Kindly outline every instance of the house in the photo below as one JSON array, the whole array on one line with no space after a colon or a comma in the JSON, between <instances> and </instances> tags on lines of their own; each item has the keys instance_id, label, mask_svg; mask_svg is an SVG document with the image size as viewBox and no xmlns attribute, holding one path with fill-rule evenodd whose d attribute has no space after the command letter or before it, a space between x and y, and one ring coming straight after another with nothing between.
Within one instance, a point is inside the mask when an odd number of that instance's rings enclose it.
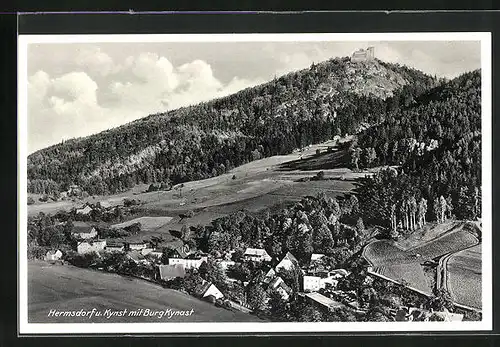
<instances>
[{"instance_id":1,"label":"house","mask_svg":"<svg viewBox=\"0 0 500 347\"><path fill-rule=\"evenodd\" d=\"M189 245L185 244L184 245L176 247L177 248L173 249L169 257L170 258L186 258L190 253Z\"/></svg>"},{"instance_id":2,"label":"house","mask_svg":"<svg viewBox=\"0 0 500 347\"><path fill-rule=\"evenodd\" d=\"M265 275L263 281L264 284L268 284L270 283L272 279L276 277L276 273L274 269L271 268Z\"/></svg>"},{"instance_id":3,"label":"house","mask_svg":"<svg viewBox=\"0 0 500 347\"><path fill-rule=\"evenodd\" d=\"M72 196L76 196L81 195L82 191L80 187L78 185L74 184L72 185L70 185L68 191L67 190L68 195Z\"/></svg>"},{"instance_id":4,"label":"house","mask_svg":"<svg viewBox=\"0 0 500 347\"><path fill-rule=\"evenodd\" d=\"M236 262L229 260L221 260L219 263L220 267L221 265L222 270L226 271L230 265L231 266L237 265L236 264Z\"/></svg>"},{"instance_id":5,"label":"house","mask_svg":"<svg viewBox=\"0 0 500 347\"><path fill-rule=\"evenodd\" d=\"M72 233L76 238L85 239L91 239L97 237L98 233L94 226L84 222L75 221L74 223L73 221L73 228Z\"/></svg>"},{"instance_id":6,"label":"house","mask_svg":"<svg viewBox=\"0 0 500 347\"><path fill-rule=\"evenodd\" d=\"M129 242L128 245L128 249L132 251L133 250L137 250L139 251L144 249L147 248L147 244L143 242Z\"/></svg>"},{"instance_id":7,"label":"house","mask_svg":"<svg viewBox=\"0 0 500 347\"><path fill-rule=\"evenodd\" d=\"M147 255L149 255L157 258L161 258L163 255L163 251L161 250L153 249L152 251L147 253Z\"/></svg>"},{"instance_id":8,"label":"house","mask_svg":"<svg viewBox=\"0 0 500 347\"><path fill-rule=\"evenodd\" d=\"M287 285L286 285L284 281L280 276L276 276L275 278L271 280L268 286L269 291L270 290L276 290L281 296L283 300L288 300L291 295L293 294L293 290Z\"/></svg>"},{"instance_id":9,"label":"house","mask_svg":"<svg viewBox=\"0 0 500 347\"><path fill-rule=\"evenodd\" d=\"M306 292L316 292L327 287L328 286L330 286L334 288L337 286L338 281L331 276L324 277L316 276L305 275L304 277L303 275L303 290Z\"/></svg>"},{"instance_id":10,"label":"house","mask_svg":"<svg viewBox=\"0 0 500 347\"><path fill-rule=\"evenodd\" d=\"M341 278L346 277L350 274L347 270L343 269L334 269L330 271L329 272L329 276L331 276L336 279L340 279Z\"/></svg>"},{"instance_id":11,"label":"house","mask_svg":"<svg viewBox=\"0 0 500 347\"><path fill-rule=\"evenodd\" d=\"M312 255L311 253L311 263L320 259L326 255L322 254L313 253Z\"/></svg>"},{"instance_id":12,"label":"house","mask_svg":"<svg viewBox=\"0 0 500 347\"><path fill-rule=\"evenodd\" d=\"M101 208L107 209L111 208L111 205L109 201L101 201L97 203L99 204Z\"/></svg>"},{"instance_id":13,"label":"house","mask_svg":"<svg viewBox=\"0 0 500 347\"><path fill-rule=\"evenodd\" d=\"M255 261L258 262L265 261L270 262L272 259L265 249L255 248L247 248L243 256L245 260Z\"/></svg>"},{"instance_id":14,"label":"house","mask_svg":"<svg viewBox=\"0 0 500 347\"><path fill-rule=\"evenodd\" d=\"M81 208L76 210L76 214L85 215L89 215L90 213L93 209L87 204L81 207Z\"/></svg>"},{"instance_id":15,"label":"house","mask_svg":"<svg viewBox=\"0 0 500 347\"><path fill-rule=\"evenodd\" d=\"M309 301L323 308L330 309L340 308L344 308L346 306L345 305L337 301L335 301L319 293L313 292L314 293L309 293L305 294L305 298Z\"/></svg>"},{"instance_id":16,"label":"house","mask_svg":"<svg viewBox=\"0 0 500 347\"><path fill-rule=\"evenodd\" d=\"M175 265L159 265L158 268L158 276L163 280L167 281L179 277L183 278L186 274L184 266L181 264L177 264Z\"/></svg>"},{"instance_id":17,"label":"house","mask_svg":"<svg viewBox=\"0 0 500 347\"><path fill-rule=\"evenodd\" d=\"M96 240L94 241L81 241L77 246L77 252L80 254L84 254L92 252L99 252L105 249L106 245L106 240Z\"/></svg>"},{"instance_id":18,"label":"house","mask_svg":"<svg viewBox=\"0 0 500 347\"><path fill-rule=\"evenodd\" d=\"M106 245L105 250L109 252L123 252L125 249L125 247L123 243L121 244L115 243L111 243Z\"/></svg>"},{"instance_id":19,"label":"house","mask_svg":"<svg viewBox=\"0 0 500 347\"><path fill-rule=\"evenodd\" d=\"M149 263L148 262L140 252L141 251L134 250L129 252L126 255L127 258L132 260L133 261L138 264L140 263L145 264Z\"/></svg>"},{"instance_id":20,"label":"house","mask_svg":"<svg viewBox=\"0 0 500 347\"><path fill-rule=\"evenodd\" d=\"M62 252L59 250L49 250L46 254L44 260L47 261L55 261L60 260L62 256Z\"/></svg>"},{"instance_id":21,"label":"house","mask_svg":"<svg viewBox=\"0 0 500 347\"><path fill-rule=\"evenodd\" d=\"M213 283L203 280L197 287L195 290L195 295L196 295L202 298L212 296L216 299L221 299L225 296L220 291Z\"/></svg>"},{"instance_id":22,"label":"house","mask_svg":"<svg viewBox=\"0 0 500 347\"><path fill-rule=\"evenodd\" d=\"M281 261L276 265L275 269L277 272L281 269L290 270L294 268L294 267L299 268L298 261L290 252L287 252L287 253Z\"/></svg>"},{"instance_id":23,"label":"house","mask_svg":"<svg viewBox=\"0 0 500 347\"><path fill-rule=\"evenodd\" d=\"M193 255L185 258L168 258L168 264L171 265L181 264L187 269L199 268L203 262L207 262L208 258L207 256L197 256Z\"/></svg>"},{"instance_id":24,"label":"house","mask_svg":"<svg viewBox=\"0 0 500 347\"><path fill-rule=\"evenodd\" d=\"M163 255L163 251L162 250L158 250L154 248L148 247L141 249L141 253L143 256L150 255L157 257L161 257Z\"/></svg>"}]
</instances>

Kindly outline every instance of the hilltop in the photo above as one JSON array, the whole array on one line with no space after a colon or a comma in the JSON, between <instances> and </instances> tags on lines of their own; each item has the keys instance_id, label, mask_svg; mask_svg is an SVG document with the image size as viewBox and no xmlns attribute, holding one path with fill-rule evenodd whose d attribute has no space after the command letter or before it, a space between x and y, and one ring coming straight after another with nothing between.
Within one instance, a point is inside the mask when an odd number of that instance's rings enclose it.
<instances>
[{"instance_id":1,"label":"hilltop","mask_svg":"<svg viewBox=\"0 0 500 347\"><path fill-rule=\"evenodd\" d=\"M28 156L28 192L52 194L67 190L70 185L77 184L90 194L97 195L124 191L140 183L164 182L168 185L216 176L245 163L265 157L290 153L295 149L330 139L335 135L352 134L367 126L381 122L401 108L408 107L421 95L437 84L436 79L414 69L377 60L353 63L349 58L336 58L312 66L308 69L288 74L262 85L246 89L229 96L200 104L146 117L122 126L83 138L74 139L38 151Z\"/></svg>"}]
</instances>

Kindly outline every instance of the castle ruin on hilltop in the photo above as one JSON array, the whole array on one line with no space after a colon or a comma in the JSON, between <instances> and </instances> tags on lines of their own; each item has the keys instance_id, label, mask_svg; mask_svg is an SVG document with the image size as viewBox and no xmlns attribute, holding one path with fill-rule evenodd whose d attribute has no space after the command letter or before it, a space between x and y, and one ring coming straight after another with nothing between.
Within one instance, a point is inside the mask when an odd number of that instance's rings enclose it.
<instances>
[{"instance_id":1,"label":"castle ruin on hilltop","mask_svg":"<svg viewBox=\"0 0 500 347\"><path fill-rule=\"evenodd\" d=\"M374 53L374 47L372 46L365 49L360 49L352 53L351 60L353 62L370 61L374 59L375 58Z\"/></svg>"}]
</instances>

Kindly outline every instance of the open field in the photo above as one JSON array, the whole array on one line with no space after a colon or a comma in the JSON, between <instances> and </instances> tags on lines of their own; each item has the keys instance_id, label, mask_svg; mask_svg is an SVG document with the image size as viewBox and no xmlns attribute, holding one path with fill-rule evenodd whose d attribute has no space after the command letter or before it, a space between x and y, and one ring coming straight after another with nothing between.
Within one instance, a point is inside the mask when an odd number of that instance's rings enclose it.
<instances>
[{"instance_id":1,"label":"open field","mask_svg":"<svg viewBox=\"0 0 500 347\"><path fill-rule=\"evenodd\" d=\"M478 309L482 308L482 300L481 296L482 290L482 279L481 244L469 248L455 253L449 257L445 263L446 282L446 286L450 293L454 302Z\"/></svg>"},{"instance_id":2,"label":"open field","mask_svg":"<svg viewBox=\"0 0 500 347\"><path fill-rule=\"evenodd\" d=\"M438 225L427 226L423 231L418 231L405 240L401 240L396 243L388 240L378 240L367 245L363 251L363 256L372 266L372 272L385 278L399 283L403 281L413 288L425 294L430 295L434 286L431 273L425 273L422 264L429 260L441 257L437 269L437 278L435 285L448 289L455 303L478 309L481 309L481 246L479 239L475 236L480 234L477 224L460 221L454 221ZM401 245L407 246L406 250Z\"/></svg>"},{"instance_id":3,"label":"open field","mask_svg":"<svg viewBox=\"0 0 500 347\"><path fill-rule=\"evenodd\" d=\"M41 262L34 262L28 264L28 322L33 323L104 323L135 322L156 322L160 323L171 322L264 322L257 317L241 312L223 309L178 291L164 288L149 282L117 275L62 265L51 265ZM193 309L193 314L189 316L174 316L170 319L166 316L161 318L155 317L113 317L109 319L102 317L94 317L90 319L86 317L47 317L48 313L52 309L63 311L76 310L92 310L92 308L103 311L110 309L115 311L124 310L150 309L154 311L167 309L189 311Z\"/></svg>"},{"instance_id":4,"label":"open field","mask_svg":"<svg viewBox=\"0 0 500 347\"><path fill-rule=\"evenodd\" d=\"M183 225L208 225L214 219L242 210L257 213L274 206L284 206L308 196L323 192L332 197L348 193L355 188L354 179L370 174L377 169L364 172L354 172L340 164L328 169L334 152L325 152L328 147L333 151L340 151L335 145L336 141L332 140L305 148L302 152L297 152L287 155L275 156L251 162L236 168L225 174L216 177L175 185L171 191L145 192L147 185L139 185L127 192L114 195L92 198L74 202L70 200L57 202L39 203L28 206L28 214L32 215L40 212L51 213L80 206L86 201L94 202L105 200L114 205L121 203L124 198L138 199L143 203L138 206L141 215L149 215L171 217L171 220L155 231L180 230ZM325 181L296 182L299 179L316 175L320 171L324 171ZM284 170L282 165L292 161L300 161L300 167ZM179 214L183 214L193 210L195 214L192 218L179 218ZM317 149L321 150L322 154L316 154ZM323 166L318 164L318 160L324 164ZM311 157L315 161L308 161Z\"/></svg>"},{"instance_id":5,"label":"open field","mask_svg":"<svg viewBox=\"0 0 500 347\"><path fill-rule=\"evenodd\" d=\"M124 228L128 226L132 225L139 222L141 226L141 230L148 231L154 230L159 228L168 223L172 218L170 217L140 217L121 223L112 225L111 228Z\"/></svg>"},{"instance_id":6,"label":"open field","mask_svg":"<svg viewBox=\"0 0 500 347\"><path fill-rule=\"evenodd\" d=\"M446 254L460 251L466 248L470 247L479 243L479 240L468 230L464 228L464 223L461 223L437 238L435 238L409 250L410 251L420 254L424 257L432 259L439 257Z\"/></svg>"},{"instance_id":7,"label":"open field","mask_svg":"<svg viewBox=\"0 0 500 347\"><path fill-rule=\"evenodd\" d=\"M409 263L405 264L396 264L389 266L374 267L372 271L378 274L393 280L399 283L407 282L412 288L416 289L428 295L432 294L432 284L426 276L421 265L418 263Z\"/></svg>"},{"instance_id":8,"label":"open field","mask_svg":"<svg viewBox=\"0 0 500 347\"><path fill-rule=\"evenodd\" d=\"M431 222L432 223L428 223L421 228L415 231L403 239L397 241L398 246L405 250L417 247L428 241L430 241L443 235L459 226L462 223L458 221L447 221L447 222L439 224Z\"/></svg>"},{"instance_id":9,"label":"open field","mask_svg":"<svg viewBox=\"0 0 500 347\"><path fill-rule=\"evenodd\" d=\"M407 251L400 248L393 242L386 240L379 240L371 243L366 246L363 251L363 256L369 263L375 267L394 266L392 265L402 264L419 263L425 261L420 257L418 257L416 253Z\"/></svg>"}]
</instances>

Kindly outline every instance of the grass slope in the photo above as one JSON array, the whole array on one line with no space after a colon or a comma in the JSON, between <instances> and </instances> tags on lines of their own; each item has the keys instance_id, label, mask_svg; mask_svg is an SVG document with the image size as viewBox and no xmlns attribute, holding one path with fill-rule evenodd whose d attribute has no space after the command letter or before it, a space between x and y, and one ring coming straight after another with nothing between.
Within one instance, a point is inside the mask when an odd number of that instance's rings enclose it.
<instances>
[{"instance_id":1,"label":"grass slope","mask_svg":"<svg viewBox=\"0 0 500 347\"><path fill-rule=\"evenodd\" d=\"M171 322L257 322L262 320L254 316L240 312L223 309L178 291L169 289L141 280L69 266L55 265L39 262L28 264L28 322L33 323L91 323L156 322L160 323ZM170 320L166 317L114 317L110 319L93 317L90 321L84 317L47 317L48 312L52 309L63 310L89 310L93 308L103 311L107 309L116 310L135 310L140 308L154 310L195 310L191 316L174 316Z\"/></svg>"}]
</instances>

